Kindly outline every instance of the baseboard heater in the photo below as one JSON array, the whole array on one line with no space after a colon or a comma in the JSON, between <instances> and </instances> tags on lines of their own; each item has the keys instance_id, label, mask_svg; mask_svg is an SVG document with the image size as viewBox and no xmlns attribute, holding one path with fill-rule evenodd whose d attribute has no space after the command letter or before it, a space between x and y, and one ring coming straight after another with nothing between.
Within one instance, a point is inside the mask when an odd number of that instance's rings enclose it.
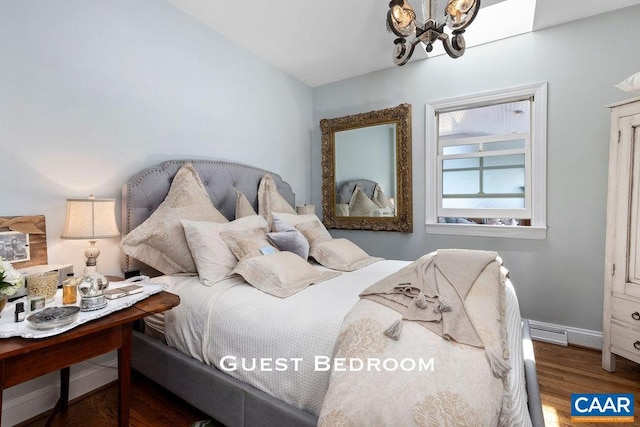
<instances>
[{"instance_id":1,"label":"baseboard heater","mask_svg":"<svg viewBox=\"0 0 640 427\"><path fill-rule=\"evenodd\" d=\"M540 341L547 342L564 346L568 346L568 337L567 330L545 325L532 321L530 321L530 330L532 339Z\"/></svg>"}]
</instances>

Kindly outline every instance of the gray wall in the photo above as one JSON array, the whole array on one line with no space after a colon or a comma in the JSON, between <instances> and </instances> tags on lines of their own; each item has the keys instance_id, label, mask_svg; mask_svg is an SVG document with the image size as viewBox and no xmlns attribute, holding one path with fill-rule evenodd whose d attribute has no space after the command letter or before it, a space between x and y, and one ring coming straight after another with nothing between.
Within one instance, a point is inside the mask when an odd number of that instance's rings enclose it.
<instances>
[{"instance_id":1,"label":"gray wall","mask_svg":"<svg viewBox=\"0 0 640 427\"><path fill-rule=\"evenodd\" d=\"M313 203L321 205L321 161L319 120L391 107L404 102L413 104L413 169L414 229L412 234L334 230L331 234L350 238L373 255L410 260L438 248L463 248L496 250L502 255L519 297L523 317L591 330L602 330L603 273L609 122L609 113L605 105L629 97L612 86L640 69L640 57L637 53L637 42L640 38L640 7L634 7L469 49L462 58L456 60L441 56L315 88L313 92L313 167L312 175ZM425 214L425 102L542 81L549 82L548 127L548 238L542 241L511 239L427 235L424 230ZM389 58L391 54L393 38L389 35Z\"/></svg>"},{"instance_id":2,"label":"gray wall","mask_svg":"<svg viewBox=\"0 0 640 427\"><path fill-rule=\"evenodd\" d=\"M166 2L158 0L0 0L0 156L1 162L0 215L46 214L50 263L74 263L76 273L82 273L84 261L83 250L88 242L59 240L64 222L66 198L88 196L120 198L121 185L141 168L174 158L215 158L239 161L277 172L290 181L300 203L310 202L310 184L312 92L308 86L278 70ZM118 239L107 239L97 243L102 251L98 263L99 270L106 274L120 274Z\"/></svg>"}]
</instances>

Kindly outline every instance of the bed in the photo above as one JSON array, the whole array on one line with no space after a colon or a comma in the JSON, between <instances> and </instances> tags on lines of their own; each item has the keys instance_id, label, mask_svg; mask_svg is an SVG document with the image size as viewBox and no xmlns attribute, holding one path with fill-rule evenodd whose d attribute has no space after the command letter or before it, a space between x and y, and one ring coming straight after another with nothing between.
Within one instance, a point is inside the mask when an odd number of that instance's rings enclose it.
<instances>
[{"instance_id":1,"label":"bed","mask_svg":"<svg viewBox=\"0 0 640 427\"><path fill-rule=\"evenodd\" d=\"M180 335L201 334L188 328L174 329L172 346L168 346L160 334L173 317L186 317L195 315L184 311L188 304L205 305L208 300L221 301L220 316L224 318L233 312L260 305L262 296L236 277L222 282L220 286L196 287L198 278L193 276L170 275L153 278L169 285L169 289L181 295L181 309L167 315L168 319L150 319L144 330L134 332L133 368L227 426L312 426L318 423L318 411L328 378L307 373L301 386L293 375L278 375L277 378L288 378L290 391L282 391L282 385L267 377L250 381L233 371L225 372L207 363L220 355L215 352L216 345L198 347L175 338ZM209 197L220 213L230 220L234 219L237 207L237 191L241 192L256 211L258 207L258 186L265 174L270 174L278 191L291 206L295 206L295 198L290 186L277 174L257 168L231 162L212 160L173 160L138 172L123 187L123 201L122 205L123 233L127 234L145 222L164 201L176 173L187 163L193 164ZM522 341L516 344L524 347L522 367L526 381L529 415L533 425L544 425L534 359L527 322L518 322L517 329L522 325ZM314 285L284 300L283 304L298 304L305 310L305 301L331 301L330 284L340 284L341 289L353 282L349 276L343 275L326 282L327 286ZM324 317L320 319L312 319L311 323L333 322L336 335L339 331L339 319L358 298L361 288L353 287L347 297L340 296L340 302L330 310L319 310L317 314ZM371 280L386 271L397 269L409 263L404 261L383 260L354 272ZM156 276L159 272L153 271L130 256L123 256L123 271L127 274L145 273ZM221 351L236 355L253 347L252 341L246 332L242 339L220 338L220 344L226 340L228 345L240 345L245 347ZM226 304L223 295L238 293L237 299L254 302L245 306ZM267 333L260 339L267 348L278 334ZM293 327L288 334L303 334L312 324ZM277 314L270 312L268 322L291 322L291 319L278 319ZM327 342L312 344L327 347ZM316 350L311 347L306 350L311 354ZM307 393L307 388L319 388ZM316 337L310 341L323 341Z\"/></svg>"}]
</instances>

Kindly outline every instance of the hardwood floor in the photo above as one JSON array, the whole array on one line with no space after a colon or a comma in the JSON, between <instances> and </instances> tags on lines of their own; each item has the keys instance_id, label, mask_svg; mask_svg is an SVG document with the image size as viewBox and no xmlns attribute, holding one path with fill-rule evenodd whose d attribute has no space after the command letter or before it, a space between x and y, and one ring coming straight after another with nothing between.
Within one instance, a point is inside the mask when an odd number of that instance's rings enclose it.
<instances>
[{"instance_id":1,"label":"hardwood floor","mask_svg":"<svg viewBox=\"0 0 640 427\"><path fill-rule=\"evenodd\" d=\"M133 371L130 407L130 426L135 427L168 426L191 426L194 422L211 419L211 418L145 377ZM70 403L68 411L65 415L57 414L51 425L55 427L63 426L84 427L106 427L117 426L117 384L113 383L89 394ZM23 427L39 427L45 425L48 412L19 425ZM207 424L207 427L214 427L214 424Z\"/></svg>"},{"instance_id":2,"label":"hardwood floor","mask_svg":"<svg viewBox=\"0 0 640 427\"><path fill-rule=\"evenodd\" d=\"M617 368L615 373L609 373L601 368L601 355L599 351L572 346L564 347L546 343L534 342L534 346L545 421L547 427L562 426L571 426L570 405L572 393L634 393L636 400L636 425L640 425L640 366L623 358L617 357ZM130 425L134 427L159 426L189 426L196 421L209 419L209 417L140 375L134 375L132 383L131 410ZM115 385L111 385L71 404L68 412L65 416L57 415L52 426L116 426L117 389ZM46 416L22 424L22 426L44 426ZM579 424L586 427L596 424Z\"/></svg>"},{"instance_id":3,"label":"hardwood floor","mask_svg":"<svg viewBox=\"0 0 640 427\"><path fill-rule=\"evenodd\" d=\"M534 348L546 426L571 426L571 393L635 393L635 425L640 425L640 365L617 356L616 373L610 373L601 368L601 353L598 351L574 346L564 347L546 343L534 342ZM580 426L594 426L598 424L581 423ZM608 423L603 425L621 425Z\"/></svg>"}]
</instances>

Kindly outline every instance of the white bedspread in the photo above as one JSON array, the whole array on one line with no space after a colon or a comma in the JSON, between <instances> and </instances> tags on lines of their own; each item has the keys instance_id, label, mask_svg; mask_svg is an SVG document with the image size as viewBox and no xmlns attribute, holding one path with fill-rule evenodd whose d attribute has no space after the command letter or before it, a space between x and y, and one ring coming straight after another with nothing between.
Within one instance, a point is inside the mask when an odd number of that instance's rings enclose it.
<instances>
[{"instance_id":1,"label":"white bedspread","mask_svg":"<svg viewBox=\"0 0 640 427\"><path fill-rule=\"evenodd\" d=\"M269 365L274 371L236 369L228 374L296 407L317 415L328 387L330 372L314 369L316 356L331 357L344 316L359 299L358 295L371 284L407 265L407 261L385 260L310 287L286 299L281 299L261 292L246 283L239 276L209 287L202 285L196 277L163 276L153 280L169 284L168 291L178 294L182 303L164 315L165 338L170 346L203 362L221 368L220 361L225 356L235 357L239 366L241 357L248 359L247 368L251 368L251 359L301 359L286 364L287 370L277 372L275 362ZM507 282L507 328L512 367L511 391L521 414L527 414L522 352L519 310L513 287Z\"/></svg>"}]
</instances>

